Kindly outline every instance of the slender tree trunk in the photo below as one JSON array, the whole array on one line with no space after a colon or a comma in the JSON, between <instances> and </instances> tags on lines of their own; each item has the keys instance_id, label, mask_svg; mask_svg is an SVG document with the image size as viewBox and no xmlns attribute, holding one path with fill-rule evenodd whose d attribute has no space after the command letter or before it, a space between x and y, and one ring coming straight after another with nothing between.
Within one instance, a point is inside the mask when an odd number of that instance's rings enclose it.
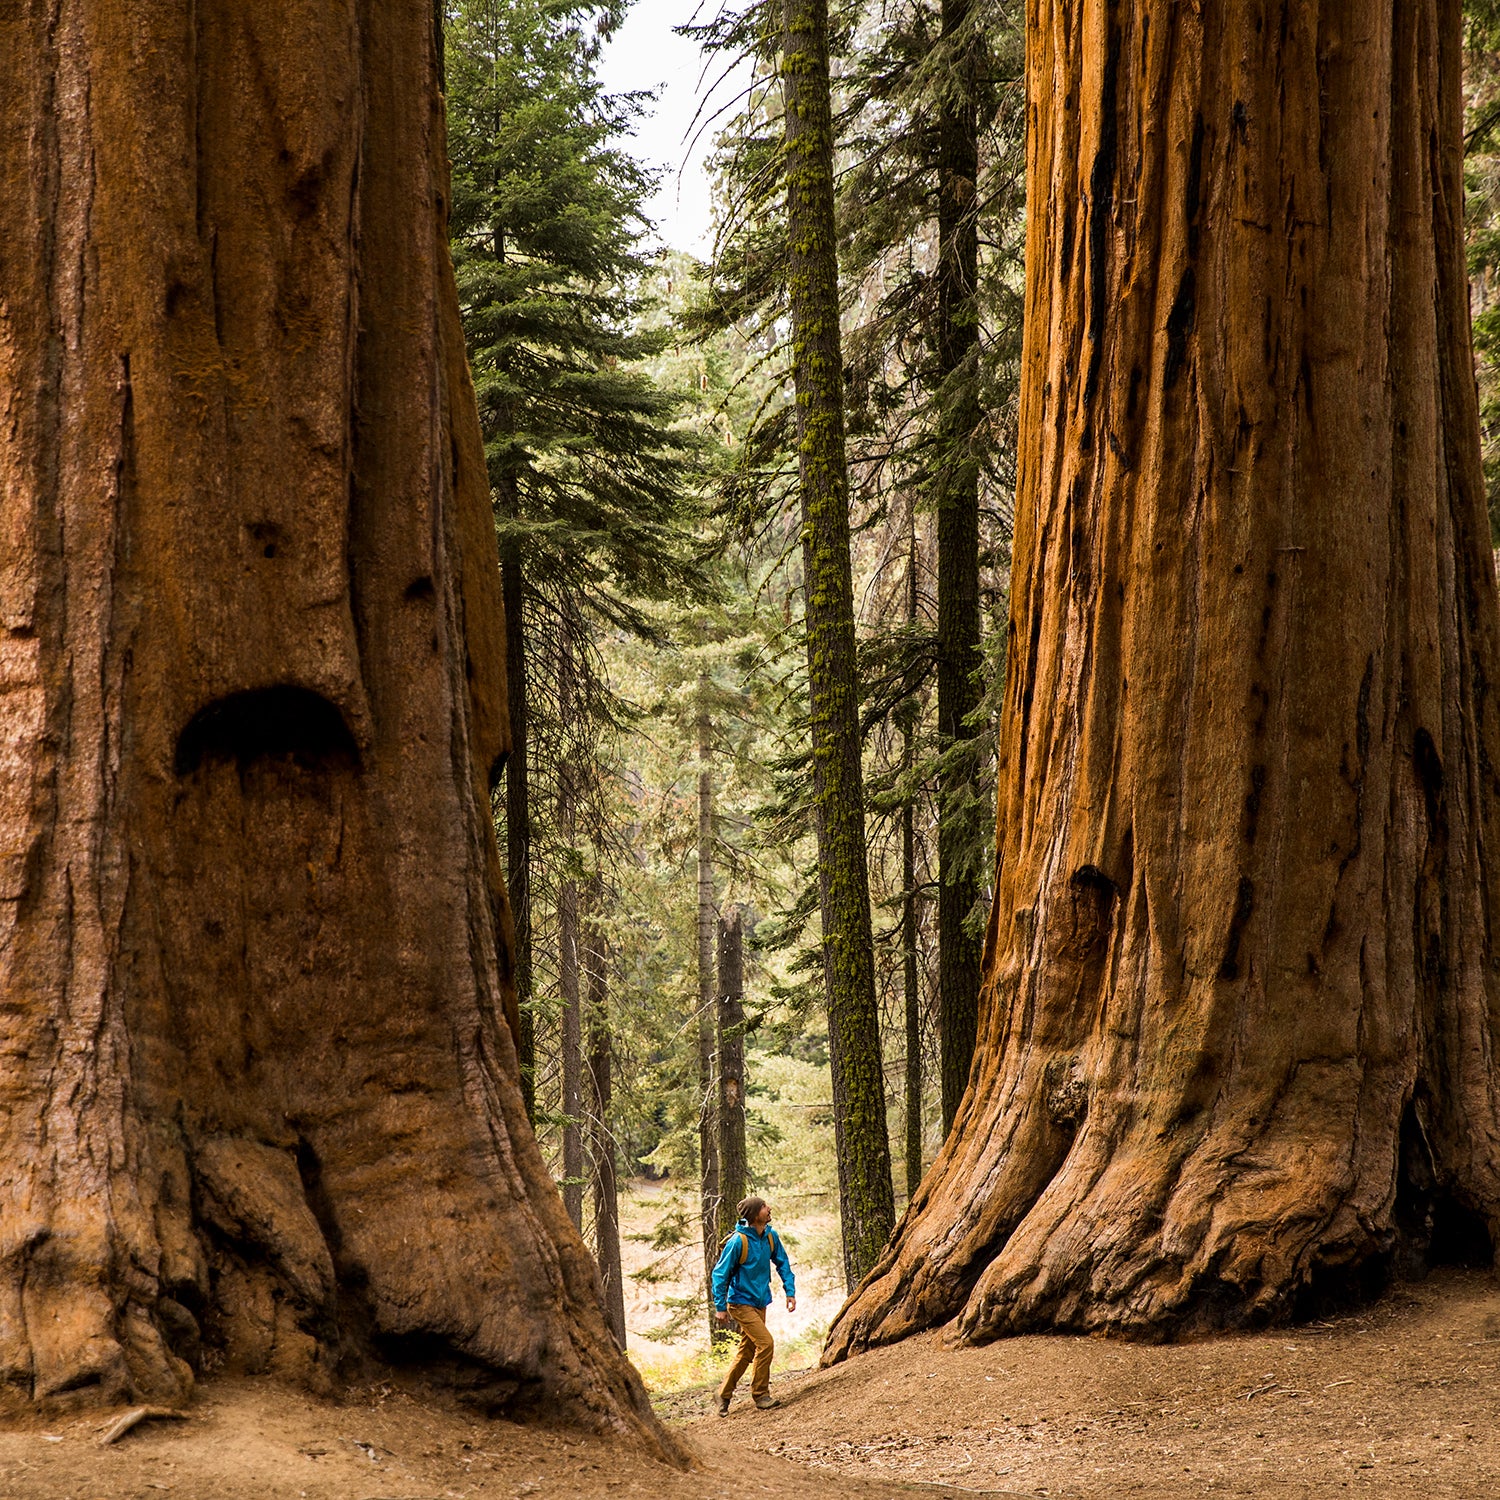
<instances>
[{"instance_id":1,"label":"slender tree trunk","mask_svg":"<svg viewBox=\"0 0 1500 1500\"><path fill-rule=\"evenodd\" d=\"M585 931L588 1014L589 1155L591 1160L596 1251L606 1318L617 1344L623 1351L627 1340L614 1138L610 1126L612 1083L612 1038L608 1002L609 951L601 920L604 913L604 887L597 873L588 882L588 914Z\"/></svg>"},{"instance_id":2,"label":"slender tree trunk","mask_svg":"<svg viewBox=\"0 0 1500 1500\"><path fill-rule=\"evenodd\" d=\"M180 1401L197 1360L326 1386L340 1354L413 1360L496 1406L539 1406L671 1448L601 1318L592 1264L550 1185L521 1100L512 1033L508 918L487 797L507 742L503 615L482 447L446 250L444 128L428 8L360 0L345 7L60 4L1 8L0 391L0 678L6 685L0 772L0 1161L0 1381L26 1398Z\"/></svg>"},{"instance_id":3,"label":"slender tree trunk","mask_svg":"<svg viewBox=\"0 0 1500 1500\"><path fill-rule=\"evenodd\" d=\"M921 1030L918 976L915 835L913 803L909 798L902 810L902 833L904 890L902 906L903 984L905 1043L905 1173L908 1200L914 1196L922 1176L923 1162ZM910 770L912 751L912 729L903 731L903 763Z\"/></svg>"},{"instance_id":4,"label":"slender tree trunk","mask_svg":"<svg viewBox=\"0 0 1500 1500\"><path fill-rule=\"evenodd\" d=\"M531 838L529 758L529 717L527 707L527 641L524 606L524 583L518 559L504 558L501 567L507 650L507 697L511 730L511 747L506 763L506 815L508 888L515 935L513 973L518 1015L517 1048L522 1093L529 1121L535 1119L535 1032L533 998L533 951L531 897ZM510 513L515 513L514 480L508 485Z\"/></svg>"},{"instance_id":5,"label":"slender tree trunk","mask_svg":"<svg viewBox=\"0 0 1500 1500\"><path fill-rule=\"evenodd\" d=\"M1500 1214L1500 1116L1496 1080L1500 903L1492 852L1500 848L1497 606L1479 459L1461 228L1460 6L1426 1L1274 9L1242 0L1217 7L1038 5L1031 15L1028 305L1011 635L1001 747L1000 881L988 939L981 1033L973 1081L954 1129L891 1249L835 1324L825 1358L957 1316L969 1339L1041 1326L1167 1332L1264 1321L1377 1282L1398 1257L1490 1257Z\"/></svg>"},{"instance_id":6,"label":"slender tree trunk","mask_svg":"<svg viewBox=\"0 0 1500 1500\"><path fill-rule=\"evenodd\" d=\"M570 750L559 769L558 796L558 836L565 863L558 885L559 985L561 1004L561 1109L563 1117L563 1203L575 1228L581 1229L584 1185L579 890L573 871L574 846L577 834L577 769ZM566 732L575 709L573 650L566 621L561 628L559 703L560 717Z\"/></svg>"},{"instance_id":7,"label":"slender tree trunk","mask_svg":"<svg viewBox=\"0 0 1500 1500\"><path fill-rule=\"evenodd\" d=\"M721 1197L714 1081L715 1029L715 984L714 941L717 917L713 870L713 791L711 765L712 727L707 706L708 678L702 677L699 684L700 707L697 722L698 783L697 938L697 964L698 984L697 1027L700 1095L699 1126L701 1180L701 1224L705 1270L705 1288L711 1341L728 1337L714 1321L711 1298L707 1296L712 1269L718 1254L718 1214Z\"/></svg>"},{"instance_id":8,"label":"slender tree trunk","mask_svg":"<svg viewBox=\"0 0 1500 1500\"><path fill-rule=\"evenodd\" d=\"M787 153L789 285L803 534L809 691L829 1040L846 1280L851 1286L869 1269L892 1230L894 1210L871 930L858 712L858 675L854 628L833 190L833 152L826 0L786 0L782 76Z\"/></svg>"},{"instance_id":9,"label":"slender tree trunk","mask_svg":"<svg viewBox=\"0 0 1500 1500\"><path fill-rule=\"evenodd\" d=\"M718 1128L720 1179L719 1241L726 1237L734 1226L736 1207L748 1193L747 1176L743 983L743 907L732 904L718 922Z\"/></svg>"},{"instance_id":10,"label":"slender tree trunk","mask_svg":"<svg viewBox=\"0 0 1500 1500\"><path fill-rule=\"evenodd\" d=\"M975 194L978 165L977 93L979 49L971 19L971 0L941 0L941 30L949 58L939 115L938 282L939 460L937 464L938 680L939 746L951 756L940 787L938 929L942 1116L945 1135L951 1127L969 1077L977 1025L982 939L965 931L965 922L983 894L974 845L983 840L983 799L975 798L976 767L971 756L952 755L956 747L973 740L977 730L968 722L980 702L979 471L973 448L982 421L977 388L978 309L977 305L978 227Z\"/></svg>"},{"instance_id":11,"label":"slender tree trunk","mask_svg":"<svg viewBox=\"0 0 1500 1500\"><path fill-rule=\"evenodd\" d=\"M902 918L903 992L906 1054L905 1063L905 1137L907 1201L915 1195L922 1176L923 1161L921 1037L917 939L917 887L915 793L909 790L902 808ZM914 630L918 616L918 596L916 515L913 506L908 564L907 625ZM916 703L913 699L910 714L902 723L902 770L909 779L914 765Z\"/></svg>"}]
</instances>

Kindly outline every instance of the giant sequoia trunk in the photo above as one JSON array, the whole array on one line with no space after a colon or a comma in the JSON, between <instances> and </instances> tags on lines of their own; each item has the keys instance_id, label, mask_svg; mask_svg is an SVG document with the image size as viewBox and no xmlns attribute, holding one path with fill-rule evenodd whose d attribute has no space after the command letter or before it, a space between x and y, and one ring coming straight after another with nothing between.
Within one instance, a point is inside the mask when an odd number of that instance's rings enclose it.
<instances>
[{"instance_id":1,"label":"giant sequoia trunk","mask_svg":"<svg viewBox=\"0 0 1500 1500\"><path fill-rule=\"evenodd\" d=\"M0 383L6 415L0 426L0 880L0 1377L24 1397L181 1399L205 1345L228 1367L321 1383L341 1355L414 1358L493 1404L537 1402L663 1445L639 1383L608 1338L589 1255L565 1218L525 1119L512 1040L505 904L487 798L506 746L503 626L484 460L445 245L446 164L430 4L364 0L349 6L24 1L0 9Z\"/></svg>"},{"instance_id":2,"label":"giant sequoia trunk","mask_svg":"<svg viewBox=\"0 0 1500 1500\"><path fill-rule=\"evenodd\" d=\"M1066 2L1031 8L1028 308L1011 634L1000 766L999 888L988 934L979 1053L956 1127L891 1245L832 1329L825 1359L953 1317L970 1339L1044 1326L1165 1333L1265 1320L1377 1281L1402 1254L1487 1256L1500 1216L1500 1129L1493 1061L1500 996L1495 850L1500 850L1497 612L1480 474L1460 227L1459 16L1457 3L1160 6Z\"/></svg>"}]
</instances>

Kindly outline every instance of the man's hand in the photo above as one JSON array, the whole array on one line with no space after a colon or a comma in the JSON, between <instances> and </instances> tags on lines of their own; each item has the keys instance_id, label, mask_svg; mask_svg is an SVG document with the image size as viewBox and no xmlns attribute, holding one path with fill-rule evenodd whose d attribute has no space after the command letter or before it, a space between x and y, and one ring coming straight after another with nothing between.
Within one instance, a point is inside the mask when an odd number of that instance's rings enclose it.
<instances>
[{"instance_id":1,"label":"man's hand","mask_svg":"<svg viewBox=\"0 0 1500 1500\"><path fill-rule=\"evenodd\" d=\"M715 1311L715 1318L718 1323L723 1324L727 1324L729 1320L729 1315L726 1309L720 1309Z\"/></svg>"},{"instance_id":2,"label":"man's hand","mask_svg":"<svg viewBox=\"0 0 1500 1500\"><path fill-rule=\"evenodd\" d=\"M795 1311L796 1305L796 1300L795 1296L788 1296L786 1299L786 1308L789 1313Z\"/></svg>"}]
</instances>

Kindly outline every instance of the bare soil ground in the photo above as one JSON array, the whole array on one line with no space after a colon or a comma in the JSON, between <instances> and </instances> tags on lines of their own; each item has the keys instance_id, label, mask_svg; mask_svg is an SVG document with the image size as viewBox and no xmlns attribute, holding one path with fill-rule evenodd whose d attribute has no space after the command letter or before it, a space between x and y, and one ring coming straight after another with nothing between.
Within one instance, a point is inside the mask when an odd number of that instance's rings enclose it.
<instances>
[{"instance_id":1,"label":"bare soil ground","mask_svg":"<svg viewBox=\"0 0 1500 1500\"><path fill-rule=\"evenodd\" d=\"M1236 1497L1409 1497L1413 1500L1498 1500L1500 1490L1500 1283L1483 1273L1442 1272L1356 1313L1296 1328L1163 1347L1053 1336L1011 1339L976 1349L949 1349L937 1333L780 1383L781 1408L765 1414L740 1405L720 1427L757 1451L839 1475L926 1482L983 1492L1103 1500L1177 1500L1209 1494Z\"/></svg>"},{"instance_id":2,"label":"bare soil ground","mask_svg":"<svg viewBox=\"0 0 1500 1500\"><path fill-rule=\"evenodd\" d=\"M780 1377L781 1408L760 1414L741 1396L727 1421L709 1414L707 1390L664 1398L661 1411L699 1456L699 1468L680 1474L575 1433L479 1419L446 1401L386 1385L350 1392L340 1401L315 1400L264 1381L205 1381L186 1422L146 1422L111 1448L97 1443L109 1420L101 1414L13 1422L0 1430L0 1497L30 1500L270 1500L452 1500L496 1496L557 1500L649 1494L667 1500L871 1500L980 1493L1086 1500L1181 1500L1208 1495L1280 1500L1368 1495L1373 1500L1495 1500L1500 1484L1500 1285L1484 1274L1450 1272L1397 1292L1365 1311L1299 1328L1174 1346L1148 1346L1058 1337L1017 1338L980 1349L952 1349L936 1333L826 1370Z\"/></svg>"}]
</instances>

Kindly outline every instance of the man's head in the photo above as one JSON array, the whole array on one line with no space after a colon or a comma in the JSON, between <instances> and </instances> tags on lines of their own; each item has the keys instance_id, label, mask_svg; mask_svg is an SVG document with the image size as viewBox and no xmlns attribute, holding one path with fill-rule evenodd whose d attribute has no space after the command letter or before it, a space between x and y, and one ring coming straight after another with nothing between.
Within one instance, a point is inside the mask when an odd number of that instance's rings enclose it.
<instances>
[{"instance_id":1,"label":"man's head","mask_svg":"<svg viewBox=\"0 0 1500 1500\"><path fill-rule=\"evenodd\" d=\"M740 1201L737 1208L737 1216L739 1220L758 1230L766 1227L771 1217L769 1205L759 1196L750 1196Z\"/></svg>"}]
</instances>

